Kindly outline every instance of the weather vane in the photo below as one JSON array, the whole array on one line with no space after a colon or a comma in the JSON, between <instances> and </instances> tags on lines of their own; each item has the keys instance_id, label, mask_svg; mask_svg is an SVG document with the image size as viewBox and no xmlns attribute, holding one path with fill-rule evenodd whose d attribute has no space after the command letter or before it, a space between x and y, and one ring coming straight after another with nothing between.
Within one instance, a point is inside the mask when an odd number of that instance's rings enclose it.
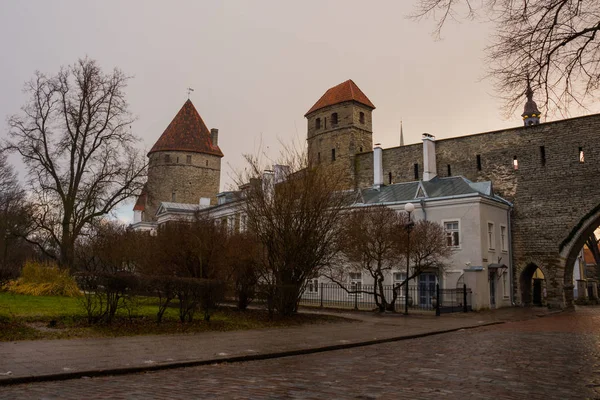
<instances>
[{"instance_id":1,"label":"weather vane","mask_svg":"<svg viewBox=\"0 0 600 400\"><path fill-rule=\"evenodd\" d=\"M188 98L189 100L190 96L191 92L195 91L194 90L193 88L189 87L187 88Z\"/></svg>"}]
</instances>

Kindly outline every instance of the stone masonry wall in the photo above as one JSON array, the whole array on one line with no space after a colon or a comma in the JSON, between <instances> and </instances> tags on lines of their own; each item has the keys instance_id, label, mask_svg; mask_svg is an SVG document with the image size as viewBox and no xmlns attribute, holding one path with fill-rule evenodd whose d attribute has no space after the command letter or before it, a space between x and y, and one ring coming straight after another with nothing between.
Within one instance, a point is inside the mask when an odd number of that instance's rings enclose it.
<instances>
[{"instance_id":1,"label":"stone masonry wall","mask_svg":"<svg viewBox=\"0 0 600 400\"><path fill-rule=\"evenodd\" d=\"M171 151L167 152L157 152L149 154L149 163L147 187L148 196L144 216L144 221L156 221L155 215L159 205L162 201L194 204L198 204L201 197L211 198L211 204L216 205L216 196L219 191L220 183L221 158L217 156L199 153ZM192 158L188 164L188 156ZM170 160L165 159L168 154ZM172 197L175 192L175 198Z\"/></svg>"},{"instance_id":2,"label":"stone masonry wall","mask_svg":"<svg viewBox=\"0 0 600 400\"><path fill-rule=\"evenodd\" d=\"M572 278L572 265L566 265L565 259L559 256L560 245L584 216L600 204L600 186L597 181L600 176L600 114L583 117L511 129L440 140L436 140L436 156L437 172L439 176L448 176L448 164L452 175L461 175L473 181L492 180L496 193L514 203L512 215L513 262L514 266L515 288L519 287L520 274L531 262L541 268L546 277L549 303L553 305L564 305L563 288L569 296L569 283ZM419 162L419 177L422 178L422 144L385 149L383 153L384 179L387 183L388 172L392 172L394 182L415 180L413 165ZM373 181L372 153L357 156L357 179L360 187L372 185ZM580 147L583 151L585 161L580 163ZM481 168L478 168L477 155L479 155ZM518 164L518 170L514 166L515 156ZM515 298L519 300L518 289Z\"/></svg>"},{"instance_id":3,"label":"stone masonry wall","mask_svg":"<svg viewBox=\"0 0 600 400\"><path fill-rule=\"evenodd\" d=\"M347 102L327 107L312 113L308 118L308 132L307 139L309 162L320 164L331 170L333 176L340 177L343 188L353 188L355 184L354 169L354 154L372 150L372 113L369 108L354 102ZM333 112L338 114L338 124L331 124ZM321 127L317 129L316 121L319 117L321 121ZM364 113L364 123L360 122L360 112ZM332 158L332 149L335 149L335 162Z\"/></svg>"}]
</instances>

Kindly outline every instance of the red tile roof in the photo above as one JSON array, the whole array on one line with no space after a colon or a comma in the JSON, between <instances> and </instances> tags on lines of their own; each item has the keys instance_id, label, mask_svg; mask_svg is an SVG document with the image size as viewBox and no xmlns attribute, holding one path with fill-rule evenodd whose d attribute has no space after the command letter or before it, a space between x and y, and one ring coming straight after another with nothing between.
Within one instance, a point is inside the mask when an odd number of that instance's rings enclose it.
<instances>
[{"instance_id":1,"label":"red tile roof","mask_svg":"<svg viewBox=\"0 0 600 400\"><path fill-rule=\"evenodd\" d=\"M585 264L588 265L595 265L596 263L593 255L590 249L585 246L584 249L584 254ZM600 244L599 247L600 249Z\"/></svg>"},{"instance_id":2,"label":"red tile roof","mask_svg":"<svg viewBox=\"0 0 600 400\"><path fill-rule=\"evenodd\" d=\"M375 109L374 105L352 80L348 80L327 90L323 96L319 99L305 115L306 116L311 113L325 107L336 104L348 101L355 101L371 108L371 109Z\"/></svg>"},{"instance_id":3,"label":"red tile roof","mask_svg":"<svg viewBox=\"0 0 600 400\"><path fill-rule=\"evenodd\" d=\"M138 197L133 209L135 211L144 211L145 209L147 193L146 192L146 186L144 186L139 196Z\"/></svg>"},{"instance_id":4,"label":"red tile roof","mask_svg":"<svg viewBox=\"0 0 600 400\"><path fill-rule=\"evenodd\" d=\"M212 144L209 131L201 117L189 98L148 153L149 154L160 151L185 151L210 154L223 157L223 154L218 146Z\"/></svg>"}]
</instances>

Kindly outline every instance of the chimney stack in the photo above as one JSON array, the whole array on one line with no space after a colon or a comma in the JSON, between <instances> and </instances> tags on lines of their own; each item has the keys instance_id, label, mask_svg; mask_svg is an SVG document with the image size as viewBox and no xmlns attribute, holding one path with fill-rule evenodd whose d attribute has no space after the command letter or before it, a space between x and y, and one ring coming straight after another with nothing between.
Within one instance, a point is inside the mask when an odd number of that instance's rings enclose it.
<instances>
[{"instance_id":1,"label":"chimney stack","mask_svg":"<svg viewBox=\"0 0 600 400\"><path fill-rule=\"evenodd\" d=\"M382 185L383 187L383 172L382 157L383 153L382 152L382 148L378 142L375 146L373 153L374 167L374 187L379 190Z\"/></svg>"},{"instance_id":2,"label":"chimney stack","mask_svg":"<svg viewBox=\"0 0 600 400\"><path fill-rule=\"evenodd\" d=\"M218 145L218 129L214 128L211 128L210 132L210 136L213 147Z\"/></svg>"},{"instance_id":3,"label":"chimney stack","mask_svg":"<svg viewBox=\"0 0 600 400\"><path fill-rule=\"evenodd\" d=\"M427 133L423 133L422 137L423 143L423 181L428 181L434 178L437 174L436 164L436 160L435 137L432 135Z\"/></svg>"}]
</instances>

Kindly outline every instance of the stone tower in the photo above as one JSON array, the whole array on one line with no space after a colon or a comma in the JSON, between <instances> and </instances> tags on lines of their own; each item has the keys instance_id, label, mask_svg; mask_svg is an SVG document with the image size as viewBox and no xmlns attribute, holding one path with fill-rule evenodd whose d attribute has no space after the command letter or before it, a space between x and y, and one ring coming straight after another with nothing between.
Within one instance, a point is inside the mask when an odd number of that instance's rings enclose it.
<instances>
[{"instance_id":1,"label":"stone tower","mask_svg":"<svg viewBox=\"0 0 600 400\"><path fill-rule=\"evenodd\" d=\"M352 189L356 186L355 177L355 154L372 151L372 111L376 108L373 104L351 79L329 89L311 108L305 115L308 122L307 140L309 163L314 164L320 164L333 169L341 174L344 188Z\"/></svg>"},{"instance_id":2,"label":"stone tower","mask_svg":"<svg viewBox=\"0 0 600 400\"><path fill-rule=\"evenodd\" d=\"M540 122L541 113L538 109L537 105L533 99L533 91L528 81L526 94L527 98L527 101L524 107L524 112L522 116L525 126L538 125Z\"/></svg>"},{"instance_id":3,"label":"stone tower","mask_svg":"<svg viewBox=\"0 0 600 400\"><path fill-rule=\"evenodd\" d=\"M209 130L189 98L149 152L148 178L147 183L134 208L134 219L139 219L144 222L156 221L156 212L161 202L170 202L194 204L199 204L201 198L205 198L204 202L216 203L216 196L219 191L220 183L221 161L223 154L218 146L218 129Z\"/></svg>"}]
</instances>

